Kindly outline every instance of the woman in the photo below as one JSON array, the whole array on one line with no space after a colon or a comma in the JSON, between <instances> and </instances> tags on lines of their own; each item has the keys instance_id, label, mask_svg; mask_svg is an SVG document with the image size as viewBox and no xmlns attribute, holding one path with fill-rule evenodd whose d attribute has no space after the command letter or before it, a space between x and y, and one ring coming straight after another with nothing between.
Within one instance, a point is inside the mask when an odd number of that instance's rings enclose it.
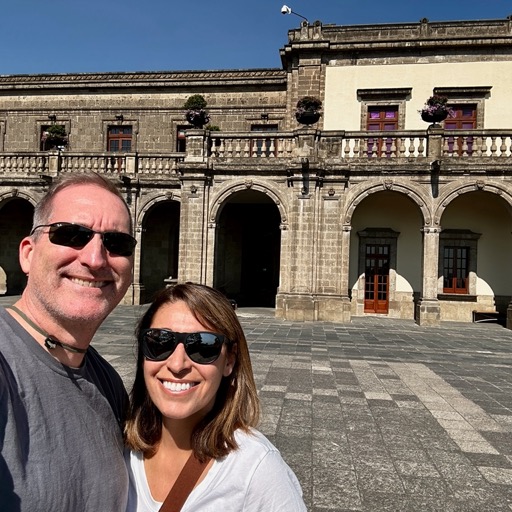
<instances>
[{"instance_id":1,"label":"woman","mask_svg":"<svg viewBox=\"0 0 512 512\"><path fill-rule=\"evenodd\" d=\"M141 320L137 328L138 352L136 376L131 395L131 407L126 429L126 441L132 452L127 456L131 483L128 511L150 512L159 510L188 460L197 459L202 465L202 472L182 508L182 512L230 511L235 512L302 512L306 510L298 481L277 450L263 435L254 429L259 417L259 404L246 341L243 331L230 303L220 292L203 285L188 283L162 290Z\"/></svg>"}]
</instances>

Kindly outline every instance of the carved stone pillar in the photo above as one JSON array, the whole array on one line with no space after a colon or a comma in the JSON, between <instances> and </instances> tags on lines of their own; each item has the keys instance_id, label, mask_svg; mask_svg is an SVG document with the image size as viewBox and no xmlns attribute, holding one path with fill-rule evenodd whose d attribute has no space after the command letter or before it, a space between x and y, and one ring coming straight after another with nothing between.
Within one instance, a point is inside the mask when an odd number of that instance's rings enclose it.
<instances>
[{"instance_id":1,"label":"carved stone pillar","mask_svg":"<svg viewBox=\"0 0 512 512\"><path fill-rule=\"evenodd\" d=\"M443 136L444 132L443 128L435 125L430 125L427 131L428 138L427 149L427 155L429 159L438 160L442 158L443 142Z\"/></svg>"},{"instance_id":2,"label":"carved stone pillar","mask_svg":"<svg viewBox=\"0 0 512 512\"><path fill-rule=\"evenodd\" d=\"M416 308L416 320L419 325L436 326L440 324L440 307L438 297L438 270L439 248L439 239L440 227L425 227L422 229L423 235L422 288L422 294Z\"/></svg>"},{"instance_id":3,"label":"carved stone pillar","mask_svg":"<svg viewBox=\"0 0 512 512\"><path fill-rule=\"evenodd\" d=\"M144 295L145 288L141 281L141 264L142 242L142 226L136 226L134 235L137 240L137 244L134 253L134 263L132 284L126 293L122 301L123 304L132 304L137 305L143 303L145 298ZM132 218L136 217L132 212Z\"/></svg>"},{"instance_id":4,"label":"carved stone pillar","mask_svg":"<svg viewBox=\"0 0 512 512\"><path fill-rule=\"evenodd\" d=\"M203 129L190 129L186 131L186 151L185 162L203 162L206 157L206 131Z\"/></svg>"},{"instance_id":5,"label":"carved stone pillar","mask_svg":"<svg viewBox=\"0 0 512 512\"><path fill-rule=\"evenodd\" d=\"M61 158L60 151L51 151L49 152L48 153L48 170L49 174L53 176L58 175L61 165Z\"/></svg>"},{"instance_id":6,"label":"carved stone pillar","mask_svg":"<svg viewBox=\"0 0 512 512\"><path fill-rule=\"evenodd\" d=\"M342 257L341 270L341 280L340 284L341 294L341 317L340 319L342 323L349 323L351 319L351 306L349 292L350 253L350 236L352 227L349 225L343 225L342 229L341 250Z\"/></svg>"}]
</instances>

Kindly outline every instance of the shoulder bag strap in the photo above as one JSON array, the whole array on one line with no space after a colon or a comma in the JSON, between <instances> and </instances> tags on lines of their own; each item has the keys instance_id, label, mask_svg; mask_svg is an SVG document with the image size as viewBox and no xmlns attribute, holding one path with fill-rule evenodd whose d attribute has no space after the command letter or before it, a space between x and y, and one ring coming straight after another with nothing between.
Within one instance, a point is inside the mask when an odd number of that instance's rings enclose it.
<instances>
[{"instance_id":1,"label":"shoulder bag strap","mask_svg":"<svg viewBox=\"0 0 512 512\"><path fill-rule=\"evenodd\" d=\"M158 512L180 512L182 507L210 460L208 459L202 463L192 453L186 463Z\"/></svg>"}]
</instances>

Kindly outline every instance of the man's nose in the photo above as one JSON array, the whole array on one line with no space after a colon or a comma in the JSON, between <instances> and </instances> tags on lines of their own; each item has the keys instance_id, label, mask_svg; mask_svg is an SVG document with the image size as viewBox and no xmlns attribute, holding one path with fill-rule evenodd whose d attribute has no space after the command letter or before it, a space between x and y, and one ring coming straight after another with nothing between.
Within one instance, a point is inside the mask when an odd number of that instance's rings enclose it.
<instances>
[{"instance_id":1,"label":"man's nose","mask_svg":"<svg viewBox=\"0 0 512 512\"><path fill-rule=\"evenodd\" d=\"M79 252L79 258L81 263L93 269L104 267L107 263L107 251L103 244L102 235L98 233L95 233L92 238Z\"/></svg>"}]
</instances>

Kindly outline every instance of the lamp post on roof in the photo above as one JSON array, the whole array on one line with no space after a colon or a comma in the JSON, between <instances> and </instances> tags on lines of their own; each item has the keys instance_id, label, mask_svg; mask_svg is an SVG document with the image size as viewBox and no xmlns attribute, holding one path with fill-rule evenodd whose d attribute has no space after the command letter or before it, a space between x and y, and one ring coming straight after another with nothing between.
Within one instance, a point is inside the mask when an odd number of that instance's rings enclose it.
<instances>
[{"instance_id":1,"label":"lamp post on roof","mask_svg":"<svg viewBox=\"0 0 512 512\"><path fill-rule=\"evenodd\" d=\"M295 12L288 6L287 5L283 5L281 9L281 13L284 15L291 14L295 15L301 18L307 22L309 23L306 17L302 16L302 15Z\"/></svg>"}]
</instances>

